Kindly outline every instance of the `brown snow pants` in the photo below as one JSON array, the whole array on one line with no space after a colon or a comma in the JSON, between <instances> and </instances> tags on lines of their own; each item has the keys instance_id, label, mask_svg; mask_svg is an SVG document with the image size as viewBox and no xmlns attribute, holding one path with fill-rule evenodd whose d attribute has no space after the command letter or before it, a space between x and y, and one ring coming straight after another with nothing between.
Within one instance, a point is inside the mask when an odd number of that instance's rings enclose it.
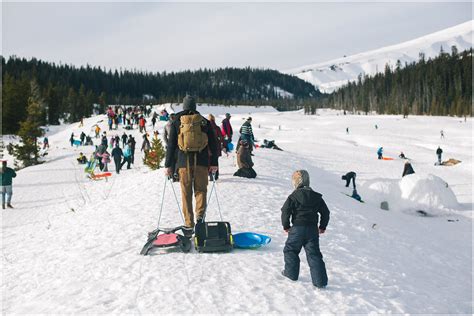
<instances>
[{"instance_id":1,"label":"brown snow pants","mask_svg":"<svg viewBox=\"0 0 474 316\"><path fill-rule=\"evenodd\" d=\"M183 213L185 220L185 225L188 227L194 227L194 218L192 198L193 190L194 188L194 194L196 201L196 217L199 218L203 217L206 209L206 205L208 178L208 167L200 166L195 166L188 169L184 168L179 168L178 172L180 181L183 209ZM187 175L189 171L190 175Z\"/></svg>"}]
</instances>

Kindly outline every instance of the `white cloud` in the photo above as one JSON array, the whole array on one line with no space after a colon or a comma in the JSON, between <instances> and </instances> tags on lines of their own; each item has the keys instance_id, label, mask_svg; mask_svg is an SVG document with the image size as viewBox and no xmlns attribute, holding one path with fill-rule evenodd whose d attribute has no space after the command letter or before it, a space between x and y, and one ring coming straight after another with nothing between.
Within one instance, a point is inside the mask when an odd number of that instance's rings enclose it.
<instances>
[{"instance_id":1,"label":"white cloud","mask_svg":"<svg viewBox=\"0 0 474 316\"><path fill-rule=\"evenodd\" d=\"M3 3L3 54L7 56L12 54L28 57L33 56L49 61L97 65L116 68L140 69L153 71L193 69L201 67L245 66L249 65L282 69L323 61L415 38L471 19L472 3L263 3L254 4L244 3L116 3Z\"/></svg>"}]
</instances>

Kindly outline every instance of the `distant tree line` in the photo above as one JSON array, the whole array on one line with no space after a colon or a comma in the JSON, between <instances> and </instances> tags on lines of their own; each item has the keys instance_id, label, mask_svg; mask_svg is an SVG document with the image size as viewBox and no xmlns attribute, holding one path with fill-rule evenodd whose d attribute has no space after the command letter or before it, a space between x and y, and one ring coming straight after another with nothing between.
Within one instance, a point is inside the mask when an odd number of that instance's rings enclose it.
<instances>
[{"instance_id":1,"label":"distant tree line","mask_svg":"<svg viewBox=\"0 0 474 316\"><path fill-rule=\"evenodd\" d=\"M424 55L420 54L419 61L403 65L399 60L393 69L387 64L384 72L371 76L360 76L356 82L352 82L324 98L316 105L311 103L305 106L305 113L314 114L317 107L327 107L355 112L386 114L446 115L461 116L471 115L472 105L472 49L460 52L453 46L450 54L441 49L439 56L435 58L426 60Z\"/></svg>"},{"instance_id":2,"label":"distant tree line","mask_svg":"<svg viewBox=\"0 0 474 316\"><path fill-rule=\"evenodd\" d=\"M28 100L31 96L31 82L38 86L40 98L44 107L41 114L41 124L58 124L60 119L72 122L93 114L95 104L98 112L103 112L108 104L144 104L174 102L180 102L187 93L197 95L199 102L205 103L231 105L241 104L256 105L271 105L281 110L291 110L303 107L303 102L314 102L322 95L314 86L296 77L284 74L274 70L246 68L226 68L214 70L204 69L193 71L153 73L140 71L114 70L88 66L82 67L45 62L34 58L29 60L13 56L7 59L0 56L2 63L3 94L2 133L17 133L20 127L20 123L26 119ZM281 91L290 92L291 98L286 97Z\"/></svg>"}]
</instances>

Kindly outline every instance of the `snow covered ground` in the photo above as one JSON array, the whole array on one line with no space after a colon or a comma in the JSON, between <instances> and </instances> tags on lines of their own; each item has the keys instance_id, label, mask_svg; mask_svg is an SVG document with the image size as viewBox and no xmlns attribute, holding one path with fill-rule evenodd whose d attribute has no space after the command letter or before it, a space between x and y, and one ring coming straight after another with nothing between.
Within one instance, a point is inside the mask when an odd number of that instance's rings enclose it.
<instances>
[{"instance_id":1,"label":"snow covered ground","mask_svg":"<svg viewBox=\"0 0 474 316\"><path fill-rule=\"evenodd\" d=\"M220 159L221 175L217 188L224 218L231 223L234 232L253 231L272 236L272 244L257 250L235 250L227 254L172 253L141 257L139 252L145 241L147 232L155 228L164 182L163 170L151 171L141 163L141 137L136 129L132 131L138 143L136 165L104 182L86 179L83 168L74 161L80 151L90 155L93 147L71 148L68 140L71 133L92 132L90 128L104 117L87 118L83 129L77 123L52 130L49 136L51 146L46 163L19 171L14 183L13 209L2 210L2 313L24 313L157 314L210 313L215 314L254 313L361 313L437 313L472 314L472 121L445 117L345 116L336 111L322 110L315 116L306 116L301 112L260 112L250 109L205 107L201 113L213 112L221 122L224 112L231 112L235 135L246 116L252 115L255 136L260 140L273 139L284 151L256 148L254 160L258 177L252 180L233 177L235 154ZM303 168L309 170L312 188L322 193L331 211L331 219L326 233L320 237L321 248L328 271L329 285L326 290L317 290L312 286L303 250L300 280L294 283L279 276L284 263L282 251L286 237L280 222L280 208L291 190L291 171ZM404 197L426 198L420 184L429 184L434 175L447 182L449 191L439 188L431 205L423 208L430 216L417 216L418 205L402 202ZM166 192L162 226L174 226L182 223L171 191ZM398 186L404 193L391 197L389 211L380 210L380 201L387 197L373 193L373 183ZM351 193L340 176L351 170L356 171L359 190L366 203L360 203L341 193ZM417 178L400 182L404 162L397 158L401 150L411 159ZM434 166L438 144L444 151L444 158L455 158L463 162L450 168ZM217 204L213 196L208 211L208 220L218 219ZM384 146L386 156L395 157L393 161L377 161L376 151L379 146ZM456 198L447 208L436 202L447 198L452 190ZM446 139L440 139L440 129L445 131ZM107 133L122 135L123 129ZM165 123L161 122L157 125L160 131ZM104 119L100 126L106 128Z\"/></svg>"}]
</instances>

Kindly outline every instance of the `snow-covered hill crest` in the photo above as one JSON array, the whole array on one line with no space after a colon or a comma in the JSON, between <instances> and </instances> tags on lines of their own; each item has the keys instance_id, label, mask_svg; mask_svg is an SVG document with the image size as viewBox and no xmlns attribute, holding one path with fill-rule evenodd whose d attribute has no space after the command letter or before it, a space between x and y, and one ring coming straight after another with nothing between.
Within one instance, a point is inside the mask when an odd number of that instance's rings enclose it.
<instances>
[{"instance_id":1,"label":"snow-covered hill crest","mask_svg":"<svg viewBox=\"0 0 474 316\"><path fill-rule=\"evenodd\" d=\"M426 58L431 58L438 55L442 46L445 51L450 52L452 46L456 46L460 52L461 51L472 47L473 28L473 22L472 20L453 27L440 31L412 40L398 44L354 55L336 59L321 63L304 66L285 71L285 73L293 74L302 79L313 84L323 92L330 93L350 81L357 80L359 74L366 75L373 75L384 70L386 63L394 67L399 59L402 64L414 62L419 60L420 53L424 54Z\"/></svg>"}]
</instances>

